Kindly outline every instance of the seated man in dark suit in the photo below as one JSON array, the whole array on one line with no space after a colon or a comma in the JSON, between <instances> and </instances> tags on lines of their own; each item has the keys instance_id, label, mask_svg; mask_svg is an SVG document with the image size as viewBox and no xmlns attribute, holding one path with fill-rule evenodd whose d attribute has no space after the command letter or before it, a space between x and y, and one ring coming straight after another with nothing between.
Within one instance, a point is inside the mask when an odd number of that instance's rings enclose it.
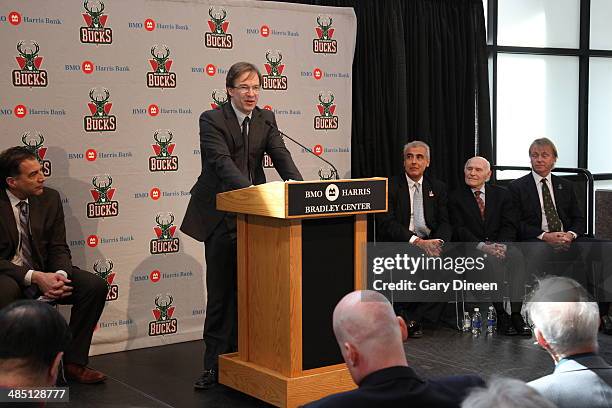
<instances>
[{"instance_id":1,"label":"seated man in dark suit","mask_svg":"<svg viewBox=\"0 0 612 408\"><path fill-rule=\"evenodd\" d=\"M424 174L430 163L430 147L422 141L414 141L405 145L403 151L403 162L405 172L401 175L390 178L388 190L388 212L379 215L377 219L381 241L396 242L405 242L415 246L429 256L441 256L443 242L451 240L452 228L449 222L447 203L447 192L445 184ZM397 311L407 318L410 337L420 337L422 333L421 323L425 320L437 322L442 312L444 304L438 303L412 303L408 305L399 305Z\"/></svg>"},{"instance_id":2,"label":"seated man in dark suit","mask_svg":"<svg viewBox=\"0 0 612 408\"><path fill-rule=\"evenodd\" d=\"M526 306L531 320L534 325L534 331L537 343L549 353L555 364L555 368L552 374L533 380L527 384L561 408L570 408L579 407L600 408L612 406L612 367L598 353L598 336L599 316L598 305L592 301L585 289L572 279L561 277L550 277L541 280L536 290L532 293Z\"/></svg>"},{"instance_id":3,"label":"seated man in dark suit","mask_svg":"<svg viewBox=\"0 0 612 408\"><path fill-rule=\"evenodd\" d=\"M476 249L489 255L487 262L487 267L500 269L508 277L509 285L513 284L511 274L518 273L522 270L523 257L519 250L503 243L516 241L518 218L510 194L505 188L488 184L491 174L490 163L482 157L476 156L467 161L464 168L464 175L465 185L454 191L449 198L449 211L454 229L453 236L454 241L476 243ZM521 302L511 302L512 316L507 315L501 302L495 302L498 318L498 330L505 335L514 335L518 333L525 335L531 335L520 314L521 308Z\"/></svg>"},{"instance_id":4,"label":"seated man in dark suit","mask_svg":"<svg viewBox=\"0 0 612 408\"><path fill-rule=\"evenodd\" d=\"M519 211L519 240L535 243L527 247L523 247L527 261L528 271L539 276L553 272L557 274L563 273L575 279L592 293L597 282L592 282L589 272L591 265L590 260L597 259L601 260L605 253L601 241L585 236L586 230L586 220L571 182L551 174L558 156L557 150L553 142L547 138L533 140L529 150L532 172L512 182L510 188L515 205ZM607 324L606 330L612 335L612 321L608 315L608 303L600 303L600 313Z\"/></svg>"},{"instance_id":5,"label":"seated man in dark suit","mask_svg":"<svg viewBox=\"0 0 612 408\"><path fill-rule=\"evenodd\" d=\"M106 375L87 367L89 349L94 329L104 308L107 291L107 283L96 275L72 266L69 248L67 244L63 210L59 194L56 190L43 186L45 179L36 156L25 147L12 147L0 153L0 308L22 298L37 299L48 302L73 305L70 320L72 341L65 354L66 378L84 383L96 383L106 380Z\"/></svg>"},{"instance_id":6,"label":"seated man in dark suit","mask_svg":"<svg viewBox=\"0 0 612 408\"><path fill-rule=\"evenodd\" d=\"M333 314L333 329L344 359L351 375L358 387L354 390L329 396L306 405L307 408L332 407L368 408L401 407L426 407L431 408L458 407L471 388L485 385L483 380L477 376L472 375L448 377L437 380L423 380L408 366L402 340L407 339L407 327L402 318L395 315L392 306L384 296L374 291L355 291L345 296L337 305Z\"/></svg>"},{"instance_id":7,"label":"seated man in dark suit","mask_svg":"<svg viewBox=\"0 0 612 408\"><path fill-rule=\"evenodd\" d=\"M0 310L0 368L0 388L33 387L49 387L55 385L62 356L71 339L70 331L66 322L59 312L45 302L30 300L19 300Z\"/></svg>"}]
</instances>

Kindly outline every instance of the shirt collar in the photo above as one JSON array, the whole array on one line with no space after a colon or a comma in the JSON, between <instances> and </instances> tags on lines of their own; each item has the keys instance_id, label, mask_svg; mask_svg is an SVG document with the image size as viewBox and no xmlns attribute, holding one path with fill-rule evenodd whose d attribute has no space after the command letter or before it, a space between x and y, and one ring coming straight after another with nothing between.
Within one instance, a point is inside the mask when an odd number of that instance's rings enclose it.
<instances>
[{"instance_id":1,"label":"shirt collar","mask_svg":"<svg viewBox=\"0 0 612 408\"><path fill-rule=\"evenodd\" d=\"M550 173L545 177L543 177L538 174L534 171L532 169L532 175L537 185L541 184L541 180L546 177L547 183L550 187L552 182L551 177L551 173Z\"/></svg>"},{"instance_id":2,"label":"shirt collar","mask_svg":"<svg viewBox=\"0 0 612 408\"><path fill-rule=\"evenodd\" d=\"M417 182L420 184L421 187L423 184L423 178L425 177L421 176L421 178L416 182L414 181L405 173L405 176L407 180L409 189L412 189Z\"/></svg>"},{"instance_id":3,"label":"shirt collar","mask_svg":"<svg viewBox=\"0 0 612 408\"><path fill-rule=\"evenodd\" d=\"M230 99L231 103L231 105L235 113L238 120L240 126L242 126L245 117L249 117L249 121L250 120L252 115L252 111L247 115L240 111L234 104L233 100Z\"/></svg>"},{"instance_id":4,"label":"shirt collar","mask_svg":"<svg viewBox=\"0 0 612 408\"><path fill-rule=\"evenodd\" d=\"M28 198L27 198L24 200L22 200L16 197L9 189L5 189L5 190L10 201L12 207L16 207L19 202L24 201L29 204Z\"/></svg>"},{"instance_id":5,"label":"shirt collar","mask_svg":"<svg viewBox=\"0 0 612 408\"><path fill-rule=\"evenodd\" d=\"M481 196L484 196L485 194L485 184L483 184L480 189L471 188L472 193L476 193L474 192L479 191L481 192Z\"/></svg>"}]
</instances>

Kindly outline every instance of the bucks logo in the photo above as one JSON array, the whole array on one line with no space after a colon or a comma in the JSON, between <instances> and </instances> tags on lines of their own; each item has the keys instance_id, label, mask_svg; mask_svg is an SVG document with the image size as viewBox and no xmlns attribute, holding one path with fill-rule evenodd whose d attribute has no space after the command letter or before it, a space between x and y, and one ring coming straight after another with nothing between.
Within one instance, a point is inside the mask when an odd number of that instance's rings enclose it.
<instances>
[{"instance_id":1,"label":"bucks logo","mask_svg":"<svg viewBox=\"0 0 612 408\"><path fill-rule=\"evenodd\" d=\"M287 77L282 75L285 65L281 64L282 58L282 54L279 50L274 54L270 51L266 51L266 57L267 63L263 64L268 75L263 75L263 89L274 90L287 90Z\"/></svg>"},{"instance_id":2,"label":"bucks logo","mask_svg":"<svg viewBox=\"0 0 612 408\"><path fill-rule=\"evenodd\" d=\"M226 102L227 104L228 100L227 92L224 90L215 89L212 93L212 98L213 102L210 103L212 109L216 109L222 107Z\"/></svg>"},{"instance_id":3,"label":"bucks logo","mask_svg":"<svg viewBox=\"0 0 612 408\"><path fill-rule=\"evenodd\" d=\"M17 44L17 50L20 55L15 57L20 69L13 71L12 76L13 85L21 87L46 87L48 83L47 71L40 69L43 61L43 57L38 55L40 48L36 41L31 41L28 43L20 40Z\"/></svg>"},{"instance_id":4,"label":"bucks logo","mask_svg":"<svg viewBox=\"0 0 612 408\"><path fill-rule=\"evenodd\" d=\"M175 253L179 251L179 239L174 236L177 226L173 224L175 218L172 213L168 213L164 214L158 214L155 220L157 225L154 229L157 238L150 241L150 253L153 254Z\"/></svg>"},{"instance_id":5,"label":"bucks logo","mask_svg":"<svg viewBox=\"0 0 612 408\"><path fill-rule=\"evenodd\" d=\"M227 33L229 22L226 21L227 13L225 9L216 10L214 7L209 7L209 14L210 18L207 22L211 32L206 32L204 37L205 43L205 47L209 48L224 49L231 49L233 46L233 42L232 35Z\"/></svg>"},{"instance_id":6,"label":"bucks logo","mask_svg":"<svg viewBox=\"0 0 612 408\"><path fill-rule=\"evenodd\" d=\"M84 116L84 130L87 132L95 132L116 131L116 117L110 113L113 104L109 102L110 94L109 90L105 88L101 90L94 88L89 91L90 102L88 104L91 116Z\"/></svg>"},{"instance_id":7,"label":"bucks logo","mask_svg":"<svg viewBox=\"0 0 612 408\"><path fill-rule=\"evenodd\" d=\"M47 148L43 147L44 139L43 134L39 132L36 132L35 136L31 135L29 131L22 134L22 142L36 157L42 167L43 176L47 177L51 176L51 162L45 159Z\"/></svg>"},{"instance_id":8,"label":"bucks logo","mask_svg":"<svg viewBox=\"0 0 612 408\"><path fill-rule=\"evenodd\" d=\"M113 264L112 260L108 259L104 259L102 260L98 260L94 263L93 268L96 274L101 278L106 281L108 289L106 301L110 301L117 300L119 295L118 290L118 285L114 284L113 283L116 274L113 271Z\"/></svg>"},{"instance_id":9,"label":"bucks logo","mask_svg":"<svg viewBox=\"0 0 612 408\"><path fill-rule=\"evenodd\" d=\"M324 181L327 180L332 180L337 178L336 175L336 171L332 168L327 169L321 168L318 171L319 178Z\"/></svg>"},{"instance_id":10,"label":"bucks logo","mask_svg":"<svg viewBox=\"0 0 612 408\"><path fill-rule=\"evenodd\" d=\"M151 145L156 156L149 156L149 171L153 172L178 171L178 156L173 156L172 154L176 145L175 143L171 143L173 136L172 132L168 129L164 130L155 130L153 137L156 143Z\"/></svg>"},{"instance_id":11,"label":"bucks logo","mask_svg":"<svg viewBox=\"0 0 612 408\"><path fill-rule=\"evenodd\" d=\"M331 26L333 21L331 16L324 17L318 16L316 21L318 26L315 29L318 38L313 39L313 52L321 54L335 54L337 51L337 41L332 38L335 30Z\"/></svg>"},{"instance_id":12,"label":"bucks logo","mask_svg":"<svg viewBox=\"0 0 612 408\"><path fill-rule=\"evenodd\" d=\"M84 0L84 8L86 12L82 14L83 17L87 26L83 27L80 27L80 40L82 43L103 44L112 44L112 29L106 26L108 16L103 14L104 9L105 7L103 1L94 1Z\"/></svg>"},{"instance_id":13,"label":"bucks logo","mask_svg":"<svg viewBox=\"0 0 612 408\"><path fill-rule=\"evenodd\" d=\"M105 175L103 176L94 176L92 180L92 184L95 188L90 190L94 202L87 203L87 218L94 218L113 217L119 215L119 203L112 200L116 189L111 187L113 181L111 175Z\"/></svg>"},{"instance_id":14,"label":"bucks logo","mask_svg":"<svg viewBox=\"0 0 612 408\"><path fill-rule=\"evenodd\" d=\"M172 317L175 311L175 306L172 306L173 302L173 298L171 294L166 294L163 300L161 295L157 295L154 302L156 307L152 312L156 320L149 323L149 336L155 336L159 335L172 334L177 332L177 319Z\"/></svg>"},{"instance_id":15,"label":"bucks logo","mask_svg":"<svg viewBox=\"0 0 612 408\"><path fill-rule=\"evenodd\" d=\"M159 45L154 45L150 50L153 59L149 59L150 64L154 72L147 72L147 87L152 88L176 88L176 73L170 71L173 60L169 59L170 53L170 49L165 45L157 46Z\"/></svg>"},{"instance_id":16,"label":"bucks logo","mask_svg":"<svg viewBox=\"0 0 612 408\"><path fill-rule=\"evenodd\" d=\"M319 116L314 116L314 129L319 130L323 130L338 129L338 117L334 115L336 107L333 103L334 99L334 95L329 91L324 98L324 93L320 92L318 98L319 102L316 106L319 112Z\"/></svg>"}]
</instances>

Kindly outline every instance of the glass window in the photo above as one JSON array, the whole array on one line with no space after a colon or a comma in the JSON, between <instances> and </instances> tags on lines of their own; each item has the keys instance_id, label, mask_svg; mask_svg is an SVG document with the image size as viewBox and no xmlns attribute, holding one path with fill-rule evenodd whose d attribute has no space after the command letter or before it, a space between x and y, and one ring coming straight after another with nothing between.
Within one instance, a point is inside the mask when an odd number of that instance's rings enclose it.
<instances>
[{"instance_id":1,"label":"glass window","mask_svg":"<svg viewBox=\"0 0 612 408\"><path fill-rule=\"evenodd\" d=\"M612 21L612 1L608 0L590 0L591 4L590 37L590 49L612 50L612 24L609 23Z\"/></svg>"},{"instance_id":2,"label":"glass window","mask_svg":"<svg viewBox=\"0 0 612 408\"><path fill-rule=\"evenodd\" d=\"M498 45L509 46L579 48L579 30L580 0L499 0L498 7Z\"/></svg>"},{"instance_id":3,"label":"glass window","mask_svg":"<svg viewBox=\"0 0 612 408\"><path fill-rule=\"evenodd\" d=\"M577 167L578 89L578 67L578 57L499 54L498 59L497 130L497 163L501 165L529 166L528 147L535 138L548 137L555 143L559 152L558 167Z\"/></svg>"},{"instance_id":4,"label":"glass window","mask_svg":"<svg viewBox=\"0 0 612 408\"><path fill-rule=\"evenodd\" d=\"M588 134L588 169L594 173L612 173L612 164L610 160L610 154L612 147L612 59L606 58L591 58L590 60L588 113L589 117L588 125L589 129Z\"/></svg>"}]
</instances>

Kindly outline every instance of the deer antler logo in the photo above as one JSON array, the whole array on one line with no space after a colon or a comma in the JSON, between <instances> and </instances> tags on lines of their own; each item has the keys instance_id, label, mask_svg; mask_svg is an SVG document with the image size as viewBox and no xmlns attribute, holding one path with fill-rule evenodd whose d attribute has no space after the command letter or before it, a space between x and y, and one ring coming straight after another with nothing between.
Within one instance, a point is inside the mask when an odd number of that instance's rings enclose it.
<instances>
[{"instance_id":1,"label":"deer antler logo","mask_svg":"<svg viewBox=\"0 0 612 408\"><path fill-rule=\"evenodd\" d=\"M112 104L108 103L110 93L108 89L104 88L101 92L95 89L90 89L89 96L91 101L89 105L92 116L97 117L105 117L109 114Z\"/></svg>"},{"instance_id":2,"label":"deer antler logo","mask_svg":"<svg viewBox=\"0 0 612 408\"><path fill-rule=\"evenodd\" d=\"M159 227L155 229L158 236L158 239L164 239L168 240L173 238L175 228L172 228L175 217L172 213L168 213L164 218L161 213L156 216L156 222Z\"/></svg>"},{"instance_id":3,"label":"deer antler logo","mask_svg":"<svg viewBox=\"0 0 612 408\"><path fill-rule=\"evenodd\" d=\"M281 75L285 65L281 65L282 57L282 53L279 51L276 52L276 56L273 56L271 52L267 50L266 55L266 60L269 62L265 66L269 76L273 76L277 77Z\"/></svg>"},{"instance_id":4,"label":"deer antler logo","mask_svg":"<svg viewBox=\"0 0 612 408\"><path fill-rule=\"evenodd\" d=\"M173 146L174 146L171 142L173 138L173 133L169 130L161 131L163 130L158 130L154 132L154 139L158 147L155 151L158 157L170 157L172 153ZM160 133L164 134L160 136Z\"/></svg>"},{"instance_id":5,"label":"deer antler logo","mask_svg":"<svg viewBox=\"0 0 612 408\"><path fill-rule=\"evenodd\" d=\"M103 1L92 2L93 4L97 3L97 5L94 9L87 5L91 2L88 0L84 0L84 7L87 12L87 16L90 18L86 18L86 22L90 28L104 28L106 20L105 16L103 16L103 12L105 7Z\"/></svg>"},{"instance_id":6,"label":"deer antler logo","mask_svg":"<svg viewBox=\"0 0 612 408\"><path fill-rule=\"evenodd\" d=\"M317 18L317 26L318 24L317 32L319 39L324 40L331 40L334 31L331 27L333 21L331 16L323 18L319 15Z\"/></svg>"},{"instance_id":7,"label":"deer antler logo","mask_svg":"<svg viewBox=\"0 0 612 408\"><path fill-rule=\"evenodd\" d=\"M44 154L41 152L39 152L44 142L44 137L41 132L36 132L36 136L32 138L29 132L25 132L22 136L22 142L31 152L35 154L38 161L42 162L44 158Z\"/></svg>"},{"instance_id":8,"label":"deer antler logo","mask_svg":"<svg viewBox=\"0 0 612 408\"><path fill-rule=\"evenodd\" d=\"M38 56L40 47L36 41L30 41L29 45L24 45L26 41L19 41L17 44L17 49L20 55L17 59L21 69L25 71L38 72L43 58Z\"/></svg>"},{"instance_id":9,"label":"deer antler logo","mask_svg":"<svg viewBox=\"0 0 612 408\"><path fill-rule=\"evenodd\" d=\"M101 177L93 176L92 183L95 188L95 192L97 193L97 197L94 197L97 203L106 203L112 200L112 195L115 189L111 189L112 181L112 176L106 175Z\"/></svg>"},{"instance_id":10,"label":"deer antler logo","mask_svg":"<svg viewBox=\"0 0 612 408\"><path fill-rule=\"evenodd\" d=\"M154 45L151 49L151 54L154 58L150 62L153 69L157 74L165 74L169 72L172 61L173 60L169 60L170 53L170 49L165 45L157 46L159 45Z\"/></svg>"},{"instance_id":11,"label":"deer antler logo","mask_svg":"<svg viewBox=\"0 0 612 408\"><path fill-rule=\"evenodd\" d=\"M211 31L215 34L225 34L227 30L228 23L225 21L227 17L227 13L225 9L215 10L215 7L210 7L208 12L210 17L209 24Z\"/></svg>"},{"instance_id":12,"label":"deer antler logo","mask_svg":"<svg viewBox=\"0 0 612 408\"><path fill-rule=\"evenodd\" d=\"M153 311L155 318L159 321L165 321L171 319L174 309L175 308L171 306L173 302L173 298L171 294L166 294L167 300L164 302L160 302L161 295L157 295L155 299L156 310Z\"/></svg>"}]
</instances>

